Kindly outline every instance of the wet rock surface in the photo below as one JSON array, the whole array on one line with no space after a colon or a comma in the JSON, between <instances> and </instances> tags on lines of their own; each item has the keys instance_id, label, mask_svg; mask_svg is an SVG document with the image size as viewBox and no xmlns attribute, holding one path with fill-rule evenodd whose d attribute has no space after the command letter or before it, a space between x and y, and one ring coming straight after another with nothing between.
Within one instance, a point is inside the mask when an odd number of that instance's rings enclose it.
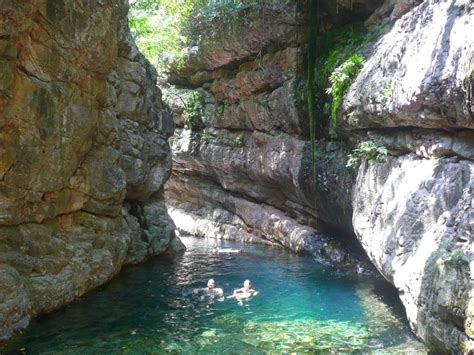
<instances>
[{"instance_id":1,"label":"wet rock surface","mask_svg":"<svg viewBox=\"0 0 474 355\"><path fill-rule=\"evenodd\" d=\"M127 1L108 1L86 2L48 0L43 2L25 1L21 2L1 1L0 10L0 133L0 338L8 338L15 329L26 326L32 317L58 308L113 277L125 263L135 263L168 250L170 245L179 247L174 240L173 224L164 207L162 187L170 172L171 162L167 136L172 133L173 125L161 102L161 94L155 85L156 77L155 71L138 51L129 33L126 16L128 8Z\"/></svg>"}]
</instances>

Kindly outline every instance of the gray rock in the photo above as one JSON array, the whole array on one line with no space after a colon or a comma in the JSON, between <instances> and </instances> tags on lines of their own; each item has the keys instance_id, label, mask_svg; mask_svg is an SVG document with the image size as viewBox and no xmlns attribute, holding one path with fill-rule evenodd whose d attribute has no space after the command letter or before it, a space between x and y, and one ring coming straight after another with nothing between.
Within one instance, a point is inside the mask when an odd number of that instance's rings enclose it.
<instances>
[{"instance_id":1,"label":"gray rock","mask_svg":"<svg viewBox=\"0 0 474 355\"><path fill-rule=\"evenodd\" d=\"M427 0L423 2L399 19L390 31L377 42L373 54L368 57L362 70L346 95L340 112L341 124L348 129L409 126L441 129L456 128L474 128L473 112L469 106L472 88L468 88L473 66L474 45L470 34L474 32L473 3L454 0L444 1Z\"/></svg>"},{"instance_id":2,"label":"gray rock","mask_svg":"<svg viewBox=\"0 0 474 355\"><path fill-rule=\"evenodd\" d=\"M473 162L462 160L455 162L440 162L434 159L425 159L410 155L398 157L383 163L363 163L359 171L353 195L354 210L353 221L356 234L370 258L382 274L397 287L412 328L434 350L443 351L447 349L454 352L463 349L467 351L473 347L472 333L463 330L472 322L472 316L467 311L467 305L471 302L473 285L469 268L469 260L473 260L473 240L471 195L474 187Z\"/></svg>"},{"instance_id":3,"label":"gray rock","mask_svg":"<svg viewBox=\"0 0 474 355\"><path fill-rule=\"evenodd\" d=\"M298 253L312 254L322 260L327 260L341 265L349 259L347 252L341 244L311 227L303 225L276 208L262 203L256 203L234 195L215 184L205 180L187 177L173 178L167 183L166 198L171 216L175 222L177 230L184 235L192 235L216 240L220 239L235 240L248 243L260 243L283 246ZM187 196L186 200L180 199L183 194Z\"/></svg>"}]
</instances>

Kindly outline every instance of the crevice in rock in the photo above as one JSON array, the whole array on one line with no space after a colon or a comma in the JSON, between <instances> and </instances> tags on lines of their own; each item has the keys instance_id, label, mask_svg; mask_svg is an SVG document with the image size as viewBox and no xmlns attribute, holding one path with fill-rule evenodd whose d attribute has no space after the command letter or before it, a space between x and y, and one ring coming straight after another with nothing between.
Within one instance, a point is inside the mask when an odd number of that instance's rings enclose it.
<instances>
[{"instance_id":1,"label":"crevice in rock","mask_svg":"<svg viewBox=\"0 0 474 355\"><path fill-rule=\"evenodd\" d=\"M141 228L141 240L148 243L148 239L145 233L145 231L149 229L148 223L147 223L146 218L144 218L145 212L144 214L144 209L142 203L136 200L125 200L124 202L128 203L130 205L130 209L129 211L132 216L136 217Z\"/></svg>"}]
</instances>

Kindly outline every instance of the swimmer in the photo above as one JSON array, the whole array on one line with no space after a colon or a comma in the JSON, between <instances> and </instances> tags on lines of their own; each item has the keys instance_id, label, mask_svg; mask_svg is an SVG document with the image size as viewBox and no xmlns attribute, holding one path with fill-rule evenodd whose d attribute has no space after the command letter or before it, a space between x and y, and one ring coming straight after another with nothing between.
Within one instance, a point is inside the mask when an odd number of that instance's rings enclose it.
<instances>
[{"instance_id":1,"label":"swimmer","mask_svg":"<svg viewBox=\"0 0 474 355\"><path fill-rule=\"evenodd\" d=\"M196 289L192 292L197 293L204 293L208 295L209 297L221 299L223 300L223 295L224 293L222 288L217 288L216 285L215 281L213 279L209 279L207 285L207 287L198 289Z\"/></svg>"},{"instance_id":2,"label":"swimmer","mask_svg":"<svg viewBox=\"0 0 474 355\"><path fill-rule=\"evenodd\" d=\"M222 249L218 250L220 249L218 249L217 253L238 253L243 252L243 248L237 249L229 248L226 248ZM214 253L214 250L213 251Z\"/></svg>"},{"instance_id":3,"label":"swimmer","mask_svg":"<svg viewBox=\"0 0 474 355\"><path fill-rule=\"evenodd\" d=\"M214 296L219 296L219 297L223 296L223 289L221 288L217 288L216 285L215 281L212 279L210 279L207 284L207 291L206 289L207 294Z\"/></svg>"},{"instance_id":4,"label":"swimmer","mask_svg":"<svg viewBox=\"0 0 474 355\"><path fill-rule=\"evenodd\" d=\"M229 299L233 298L237 299L240 305L243 305L243 300L248 300L254 296L256 296L259 292L253 289L250 280L245 280L242 288L234 290L233 294L227 297Z\"/></svg>"},{"instance_id":5,"label":"swimmer","mask_svg":"<svg viewBox=\"0 0 474 355\"><path fill-rule=\"evenodd\" d=\"M230 248L226 248L220 249L217 244L214 244L211 252L212 254L227 253L239 253L243 251L243 248L237 249Z\"/></svg>"}]
</instances>

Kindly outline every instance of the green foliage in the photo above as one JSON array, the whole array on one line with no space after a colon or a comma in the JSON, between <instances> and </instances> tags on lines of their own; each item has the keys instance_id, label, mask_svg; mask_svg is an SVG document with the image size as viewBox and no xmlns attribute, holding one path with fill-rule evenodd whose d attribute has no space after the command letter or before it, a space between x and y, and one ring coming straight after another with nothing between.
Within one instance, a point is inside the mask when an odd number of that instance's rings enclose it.
<instances>
[{"instance_id":1,"label":"green foliage","mask_svg":"<svg viewBox=\"0 0 474 355\"><path fill-rule=\"evenodd\" d=\"M224 103L223 102L219 102L217 105L216 110L216 117L221 120L224 119L225 107L226 107Z\"/></svg>"},{"instance_id":2,"label":"green foliage","mask_svg":"<svg viewBox=\"0 0 474 355\"><path fill-rule=\"evenodd\" d=\"M473 97L472 97L474 90L474 68L471 67L466 74L463 80L462 81L462 86L465 96L466 104L469 111L469 107L472 105Z\"/></svg>"},{"instance_id":3,"label":"green foliage","mask_svg":"<svg viewBox=\"0 0 474 355\"><path fill-rule=\"evenodd\" d=\"M331 113L331 104L327 102L327 89L331 84L329 79L334 71L352 56L357 55L362 57L368 46L376 40L386 29L385 27L376 28L369 31L363 23L356 23L341 27L319 34L314 38L310 36L309 44L315 43L316 50L313 59L309 58L308 67L308 75L314 72L314 78L312 79L314 99L313 104L314 110L320 119L314 124L322 132L329 123L324 118ZM314 65L310 64L312 59Z\"/></svg>"},{"instance_id":4,"label":"green foliage","mask_svg":"<svg viewBox=\"0 0 474 355\"><path fill-rule=\"evenodd\" d=\"M364 25L358 24L352 24L327 33L322 40L327 48L327 55L322 57L323 61L322 64L324 69L323 72L326 77L351 56L355 54L362 55L362 51L365 47L376 39L380 34L378 30L368 31Z\"/></svg>"},{"instance_id":5,"label":"green foliage","mask_svg":"<svg viewBox=\"0 0 474 355\"><path fill-rule=\"evenodd\" d=\"M160 79L166 74L173 62L178 66L182 65L187 54L186 46L188 45L188 38L183 34L182 30L187 24L189 16L196 11L206 5L207 0L134 0L131 5L129 15L129 25L133 36L140 50L156 68Z\"/></svg>"},{"instance_id":6,"label":"green foliage","mask_svg":"<svg viewBox=\"0 0 474 355\"><path fill-rule=\"evenodd\" d=\"M434 161L435 167L442 167L444 165L444 161L443 157L437 156L433 156L432 155L431 160Z\"/></svg>"},{"instance_id":7,"label":"green foliage","mask_svg":"<svg viewBox=\"0 0 474 355\"><path fill-rule=\"evenodd\" d=\"M391 86L385 86L383 90L382 89L382 94L383 98L387 100L391 98L393 95L393 87Z\"/></svg>"},{"instance_id":8,"label":"green foliage","mask_svg":"<svg viewBox=\"0 0 474 355\"><path fill-rule=\"evenodd\" d=\"M192 91L187 97L185 101L185 106L183 116L185 122L189 128L194 131L200 128L202 124L202 119L201 121L203 107L204 95L199 91Z\"/></svg>"},{"instance_id":9,"label":"green foliage","mask_svg":"<svg viewBox=\"0 0 474 355\"><path fill-rule=\"evenodd\" d=\"M387 149L382 145L377 144L373 141L370 140L359 143L358 145L352 152L348 157L349 158L346 166L354 169L357 168L362 158L371 161L375 161L377 162L384 161L388 153Z\"/></svg>"},{"instance_id":10,"label":"green foliage","mask_svg":"<svg viewBox=\"0 0 474 355\"><path fill-rule=\"evenodd\" d=\"M130 0L130 9L131 11L135 10L139 10L150 11L157 10L159 9L161 5L161 1L159 0Z\"/></svg>"},{"instance_id":11,"label":"green foliage","mask_svg":"<svg viewBox=\"0 0 474 355\"><path fill-rule=\"evenodd\" d=\"M129 25L133 36L140 50L150 62L154 65L157 70L160 80L164 80L166 75L172 66L178 69L184 64L188 54L188 48L191 44L190 40L202 34L202 26L209 26L217 18L234 20L242 10L258 8L261 3L257 0L132 0L129 15Z\"/></svg>"},{"instance_id":12,"label":"green foliage","mask_svg":"<svg viewBox=\"0 0 474 355\"><path fill-rule=\"evenodd\" d=\"M249 9L260 9L260 1L256 0L208 0L206 5L202 7L198 14L197 18L206 23L209 23L218 18L223 19L229 19L236 15L238 15L241 11Z\"/></svg>"},{"instance_id":13,"label":"green foliage","mask_svg":"<svg viewBox=\"0 0 474 355\"><path fill-rule=\"evenodd\" d=\"M327 127L335 128L335 119L344 91L344 86L348 86L360 67L357 63L362 58L362 54L369 44L379 37L384 28L375 29L370 31L361 23L352 24L321 33L318 17L320 13L318 8L319 0L310 0L309 4L310 28L309 44L307 53L306 88L305 92L308 111L313 168L314 173L315 145L316 134L323 135ZM295 85L294 101L297 106L301 105L299 86ZM328 122L325 118L329 113L332 120ZM340 74L347 75L352 79L342 78ZM331 105L326 99L332 99ZM331 76L334 82L330 82ZM330 130L331 134L335 132Z\"/></svg>"},{"instance_id":14,"label":"green foliage","mask_svg":"<svg viewBox=\"0 0 474 355\"><path fill-rule=\"evenodd\" d=\"M344 93L350 85L357 74L364 64L364 59L359 55L352 55L343 63L334 70L329 78L330 86L326 92L332 96L331 113L332 126L335 127L338 109L339 109Z\"/></svg>"},{"instance_id":15,"label":"green foliage","mask_svg":"<svg viewBox=\"0 0 474 355\"><path fill-rule=\"evenodd\" d=\"M209 144L212 138L212 136L209 132L205 131L204 131L201 136L201 138L205 145Z\"/></svg>"},{"instance_id":16,"label":"green foliage","mask_svg":"<svg viewBox=\"0 0 474 355\"><path fill-rule=\"evenodd\" d=\"M238 147L243 147L245 144L245 135L242 133L237 137L236 142Z\"/></svg>"}]
</instances>

